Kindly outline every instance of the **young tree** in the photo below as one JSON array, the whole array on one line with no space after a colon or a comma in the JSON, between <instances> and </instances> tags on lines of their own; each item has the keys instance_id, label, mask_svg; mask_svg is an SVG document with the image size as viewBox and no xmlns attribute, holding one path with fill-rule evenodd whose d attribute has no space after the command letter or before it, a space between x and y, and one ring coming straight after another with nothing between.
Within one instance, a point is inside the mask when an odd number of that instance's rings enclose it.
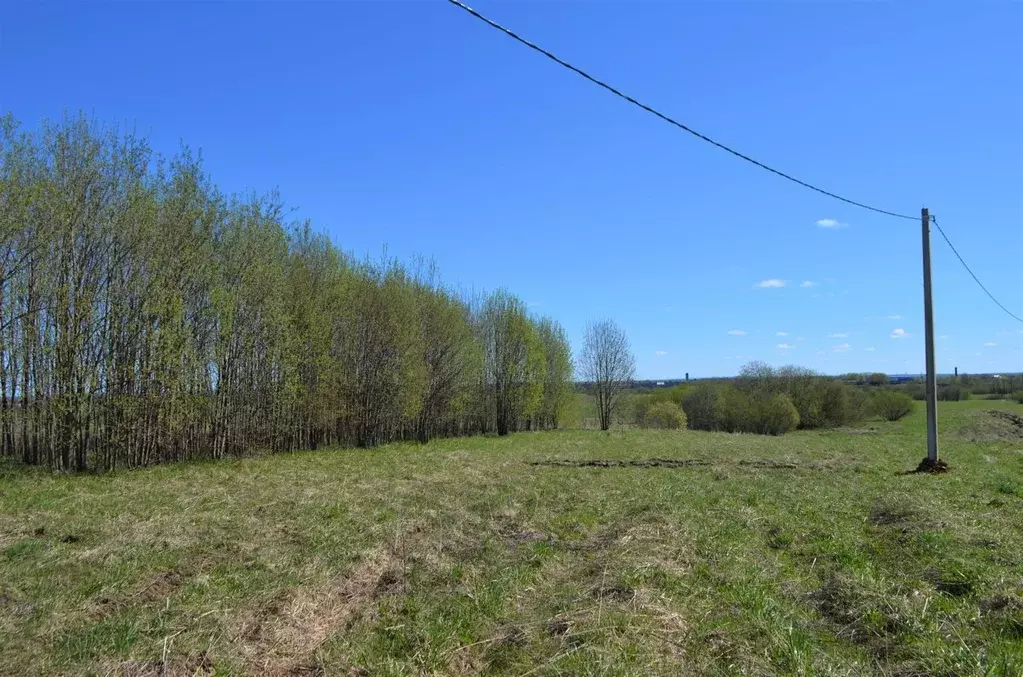
<instances>
[{"instance_id":1,"label":"young tree","mask_svg":"<svg viewBox=\"0 0 1023 677\"><path fill-rule=\"evenodd\" d=\"M579 369L582 378L592 384L601 429L606 430L610 427L612 415L620 403L621 394L631 383L635 374L635 361L625 332L612 320L607 319L589 323L587 327Z\"/></svg>"},{"instance_id":2,"label":"young tree","mask_svg":"<svg viewBox=\"0 0 1023 677\"><path fill-rule=\"evenodd\" d=\"M522 302L502 290L481 303L465 300L442 286L434 270L409 272L397 262L357 263L307 224L288 226L278 195L224 197L205 175L200 158L185 149L165 163L143 140L116 132L79 115L23 133L11 116L0 117L0 454L60 470L106 469L247 453L251 450L286 451L329 445L376 445L394 440L554 426L570 373L568 345L556 323L531 319Z\"/></svg>"},{"instance_id":3,"label":"young tree","mask_svg":"<svg viewBox=\"0 0 1023 677\"><path fill-rule=\"evenodd\" d=\"M497 290L487 299L482 311L482 327L485 355L484 388L492 393L495 425L499 435L506 435L517 430L520 424L529 424L540 404L546 367L541 341L522 301L504 290Z\"/></svg>"},{"instance_id":4,"label":"young tree","mask_svg":"<svg viewBox=\"0 0 1023 677\"><path fill-rule=\"evenodd\" d=\"M537 419L537 427L550 429L557 428L560 417L572 395L572 359L570 346L564 331L560 324L550 318L544 317L536 325L543 347L546 366L542 398Z\"/></svg>"}]
</instances>

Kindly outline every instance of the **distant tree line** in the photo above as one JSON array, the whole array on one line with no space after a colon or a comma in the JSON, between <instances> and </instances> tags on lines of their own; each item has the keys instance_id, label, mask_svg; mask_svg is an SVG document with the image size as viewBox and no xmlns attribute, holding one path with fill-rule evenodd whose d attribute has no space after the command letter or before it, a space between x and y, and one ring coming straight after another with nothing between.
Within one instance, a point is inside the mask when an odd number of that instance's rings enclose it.
<instances>
[{"instance_id":1,"label":"distant tree line","mask_svg":"<svg viewBox=\"0 0 1023 677\"><path fill-rule=\"evenodd\" d=\"M522 302L506 291L467 298L443 286L432 266L356 262L307 224L289 225L277 195L242 197L222 195L205 174L200 159L185 149L168 162L157 157L143 139L113 132L81 116L24 133L10 115L0 119L0 454L57 469L104 469L192 459L214 459L255 450L286 451L329 445L371 446L389 441L555 427L571 393L572 356L560 324L531 316Z\"/></svg>"}]
</instances>

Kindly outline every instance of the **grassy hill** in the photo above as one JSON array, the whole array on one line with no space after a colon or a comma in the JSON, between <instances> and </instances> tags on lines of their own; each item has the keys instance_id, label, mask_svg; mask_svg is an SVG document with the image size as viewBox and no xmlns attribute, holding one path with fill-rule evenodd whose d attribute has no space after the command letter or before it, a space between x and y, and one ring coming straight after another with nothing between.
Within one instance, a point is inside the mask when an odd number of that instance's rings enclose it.
<instances>
[{"instance_id":1,"label":"grassy hill","mask_svg":"<svg viewBox=\"0 0 1023 677\"><path fill-rule=\"evenodd\" d=\"M988 413L995 408L1023 416L1023 407L999 401L941 402L942 451L954 470L943 477L908 474L924 454L923 407L899 423L867 422L857 429L794 433L779 438L684 431L572 430L388 446L374 450L321 451L89 476L55 476L6 465L0 473L0 674L253 675L664 674L1023 675L1023 420Z\"/></svg>"}]
</instances>

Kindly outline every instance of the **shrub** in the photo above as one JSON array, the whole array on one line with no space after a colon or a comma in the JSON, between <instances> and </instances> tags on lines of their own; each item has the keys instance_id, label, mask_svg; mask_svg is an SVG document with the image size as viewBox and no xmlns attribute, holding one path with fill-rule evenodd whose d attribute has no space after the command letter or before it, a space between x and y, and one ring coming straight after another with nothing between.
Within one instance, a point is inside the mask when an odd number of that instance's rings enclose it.
<instances>
[{"instance_id":1,"label":"shrub","mask_svg":"<svg viewBox=\"0 0 1023 677\"><path fill-rule=\"evenodd\" d=\"M687 418L689 428L696 430L718 430L720 426L720 388L707 384L700 384L690 390L684 397L682 403L682 408Z\"/></svg>"},{"instance_id":2,"label":"shrub","mask_svg":"<svg viewBox=\"0 0 1023 677\"><path fill-rule=\"evenodd\" d=\"M1013 398L1018 403L1023 404L1023 391L1018 391L1014 393Z\"/></svg>"},{"instance_id":3,"label":"shrub","mask_svg":"<svg viewBox=\"0 0 1023 677\"><path fill-rule=\"evenodd\" d=\"M846 424L858 422L866 418L870 410L870 396L868 391L863 388L851 388L846 388Z\"/></svg>"},{"instance_id":4,"label":"shrub","mask_svg":"<svg viewBox=\"0 0 1023 677\"><path fill-rule=\"evenodd\" d=\"M969 391L957 384L946 384L948 385L939 386L937 394L937 399L941 401L961 401L969 398Z\"/></svg>"},{"instance_id":5,"label":"shrub","mask_svg":"<svg viewBox=\"0 0 1023 677\"><path fill-rule=\"evenodd\" d=\"M902 418L911 412L913 408L913 400L905 394L897 391L887 390L883 390L876 393L873 398L873 407L876 414L887 421L896 421Z\"/></svg>"},{"instance_id":6,"label":"shrub","mask_svg":"<svg viewBox=\"0 0 1023 677\"><path fill-rule=\"evenodd\" d=\"M755 406L757 411L756 424L756 429L752 431L762 434L781 435L799 426L800 422L799 414L790 396L783 393L779 393L757 402Z\"/></svg>"},{"instance_id":7,"label":"shrub","mask_svg":"<svg viewBox=\"0 0 1023 677\"><path fill-rule=\"evenodd\" d=\"M902 392L913 400L922 401L926 399L926 389L924 383L914 382L908 384L902 388Z\"/></svg>"},{"instance_id":8,"label":"shrub","mask_svg":"<svg viewBox=\"0 0 1023 677\"><path fill-rule=\"evenodd\" d=\"M889 380L887 374L880 372L876 372L869 375L868 379L868 383L873 386L880 386L887 385Z\"/></svg>"},{"instance_id":9,"label":"shrub","mask_svg":"<svg viewBox=\"0 0 1023 677\"><path fill-rule=\"evenodd\" d=\"M740 432L760 434L780 435L791 430L799 425L799 414L790 397L784 393L764 395L757 393L749 394L736 388L726 387L721 392L719 401L721 412L719 421L720 429L729 432Z\"/></svg>"},{"instance_id":10,"label":"shrub","mask_svg":"<svg viewBox=\"0 0 1023 677\"><path fill-rule=\"evenodd\" d=\"M669 401L665 401L652 404L647 409L643 421L643 426L648 428L669 429L678 429L686 427L687 421L686 416L680 407Z\"/></svg>"},{"instance_id":11,"label":"shrub","mask_svg":"<svg viewBox=\"0 0 1023 677\"><path fill-rule=\"evenodd\" d=\"M865 413L864 396L858 389L809 370L793 367L786 367L776 372L782 391L789 395L799 414L801 428L808 429L846 425L862 419Z\"/></svg>"},{"instance_id":12,"label":"shrub","mask_svg":"<svg viewBox=\"0 0 1023 677\"><path fill-rule=\"evenodd\" d=\"M636 395L631 398L632 418L632 422L638 425L643 425L648 410L653 402L653 397L647 393L642 395Z\"/></svg>"}]
</instances>

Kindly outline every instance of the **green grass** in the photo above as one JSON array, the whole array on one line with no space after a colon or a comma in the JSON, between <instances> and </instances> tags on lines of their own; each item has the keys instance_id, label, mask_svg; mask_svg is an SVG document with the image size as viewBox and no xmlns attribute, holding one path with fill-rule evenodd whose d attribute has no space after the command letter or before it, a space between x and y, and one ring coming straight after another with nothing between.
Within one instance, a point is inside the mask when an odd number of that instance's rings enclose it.
<instances>
[{"instance_id":1,"label":"green grass","mask_svg":"<svg viewBox=\"0 0 1023 677\"><path fill-rule=\"evenodd\" d=\"M0 675L105 674L551 675L556 674L1021 675L1023 666L1023 430L983 412L995 407L1023 414L1018 404L976 401L941 403L942 451L953 470L945 476L903 475L924 456L923 407L898 423L870 421L853 430L794 433L778 438L682 431L582 430L436 441L426 446L392 445L373 451L343 450L164 467L99 476L61 477L0 465ZM549 460L634 460L651 458L704 460L685 467L571 467L529 464Z\"/></svg>"}]
</instances>

